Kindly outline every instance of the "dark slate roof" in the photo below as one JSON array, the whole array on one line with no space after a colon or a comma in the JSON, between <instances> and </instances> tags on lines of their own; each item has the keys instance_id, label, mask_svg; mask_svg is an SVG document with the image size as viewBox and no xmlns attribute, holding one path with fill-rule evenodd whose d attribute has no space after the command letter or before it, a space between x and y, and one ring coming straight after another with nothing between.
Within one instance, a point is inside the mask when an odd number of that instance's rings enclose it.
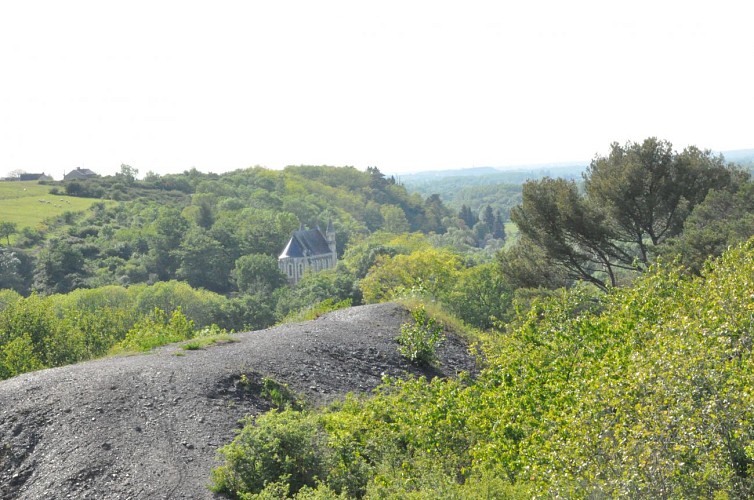
<instances>
[{"instance_id":1,"label":"dark slate roof","mask_svg":"<svg viewBox=\"0 0 754 500\"><path fill-rule=\"evenodd\" d=\"M332 253L323 233L318 229L295 231L287 245L281 254L279 258L313 256Z\"/></svg>"},{"instance_id":2,"label":"dark slate roof","mask_svg":"<svg viewBox=\"0 0 754 500\"><path fill-rule=\"evenodd\" d=\"M20 174L19 179L21 181L25 181L38 180L42 177L46 175L45 174L29 173L22 173L24 174Z\"/></svg>"},{"instance_id":3,"label":"dark slate roof","mask_svg":"<svg viewBox=\"0 0 754 500\"><path fill-rule=\"evenodd\" d=\"M75 179L81 179L90 177L94 177L98 176L96 173L89 169L79 167L71 171L64 175L64 180Z\"/></svg>"}]
</instances>

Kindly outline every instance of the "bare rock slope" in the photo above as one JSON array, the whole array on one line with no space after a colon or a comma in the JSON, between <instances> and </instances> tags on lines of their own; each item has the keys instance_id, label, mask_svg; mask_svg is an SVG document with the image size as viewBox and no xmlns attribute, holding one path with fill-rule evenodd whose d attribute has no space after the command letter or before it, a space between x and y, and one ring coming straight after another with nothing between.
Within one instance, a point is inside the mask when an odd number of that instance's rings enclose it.
<instances>
[{"instance_id":1,"label":"bare rock slope","mask_svg":"<svg viewBox=\"0 0 754 500\"><path fill-rule=\"evenodd\" d=\"M441 365L430 373L418 369L399 356L395 339L409 314L397 304L380 304L336 311L311 322L285 325L257 332L239 334L236 342L215 345L199 350L185 350L173 344L146 355L116 357L26 374L0 383L0 495L3 499L72 498L112 499L173 498L214 498L207 488L211 468L217 464L217 448L231 441L242 417L269 410L269 403L248 386L257 386L265 376L282 383L314 405L326 403L351 392L366 393L380 384L382 375L404 377L408 375L451 376L462 370L474 371L474 362L464 342L450 334L440 350Z\"/></svg>"}]
</instances>

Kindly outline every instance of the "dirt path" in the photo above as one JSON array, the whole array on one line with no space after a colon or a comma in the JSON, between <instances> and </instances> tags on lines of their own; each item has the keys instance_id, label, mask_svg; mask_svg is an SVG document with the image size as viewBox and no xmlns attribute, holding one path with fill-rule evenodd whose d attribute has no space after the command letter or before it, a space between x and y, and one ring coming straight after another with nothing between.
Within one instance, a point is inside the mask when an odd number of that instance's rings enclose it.
<instances>
[{"instance_id":1,"label":"dirt path","mask_svg":"<svg viewBox=\"0 0 754 500\"><path fill-rule=\"evenodd\" d=\"M238 341L191 352L172 345L146 355L110 358L23 375L0 383L0 495L4 498L44 499L71 498L81 499L214 498L206 487L218 448L231 440L242 416L269 410L268 402L239 382L243 373L255 386L265 376L285 384L313 404L322 404L351 392L366 392L379 385L382 375L403 376L422 373L399 356L395 338L409 315L396 304L381 304L336 311L311 322L288 325L237 335ZM473 371L474 361L463 342L450 335L441 350L441 369L427 375L452 376L460 370Z\"/></svg>"}]
</instances>

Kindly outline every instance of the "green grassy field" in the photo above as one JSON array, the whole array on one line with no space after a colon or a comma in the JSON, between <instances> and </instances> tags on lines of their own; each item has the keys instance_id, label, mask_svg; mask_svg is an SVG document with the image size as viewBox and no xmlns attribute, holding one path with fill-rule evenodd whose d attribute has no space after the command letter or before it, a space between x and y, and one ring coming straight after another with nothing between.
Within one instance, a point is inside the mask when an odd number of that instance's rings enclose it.
<instances>
[{"instance_id":1,"label":"green grassy field","mask_svg":"<svg viewBox=\"0 0 754 500\"><path fill-rule=\"evenodd\" d=\"M103 200L82 198L48 194L51 186L41 185L34 181L25 182L9 181L0 182L0 221L16 223L19 231L26 227L38 227L44 220L57 217L66 212L79 212L87 210L92 205ZM12 243L15 237L10 237Z\"/></svg>"}]
</instances>

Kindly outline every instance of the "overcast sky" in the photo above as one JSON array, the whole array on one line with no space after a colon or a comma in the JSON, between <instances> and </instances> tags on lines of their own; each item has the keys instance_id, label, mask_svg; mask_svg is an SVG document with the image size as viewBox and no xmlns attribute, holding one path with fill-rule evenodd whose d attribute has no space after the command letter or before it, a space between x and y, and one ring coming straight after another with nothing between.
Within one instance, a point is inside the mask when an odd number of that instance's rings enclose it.
<instances>
[{"instance_id":1,"label":"overcast sky","mask_svg":"<svg viewBox=\"0 0 754 500\"><path fill-rule=\"evenodd\" d=\"M171 173L191 169L219 172L259 165L277 169L290 164L376 166L386 173L583 160L606 153L611 142L640 141L651 135L671 141L678 150L690 144L719 151L754 147L754 18L746 1L548 1L226 1L0 1L0 176L14 169L49 173L58 178L76 166L113 174L124 162L144 172Z\"/></svg>"}]
</instances>

